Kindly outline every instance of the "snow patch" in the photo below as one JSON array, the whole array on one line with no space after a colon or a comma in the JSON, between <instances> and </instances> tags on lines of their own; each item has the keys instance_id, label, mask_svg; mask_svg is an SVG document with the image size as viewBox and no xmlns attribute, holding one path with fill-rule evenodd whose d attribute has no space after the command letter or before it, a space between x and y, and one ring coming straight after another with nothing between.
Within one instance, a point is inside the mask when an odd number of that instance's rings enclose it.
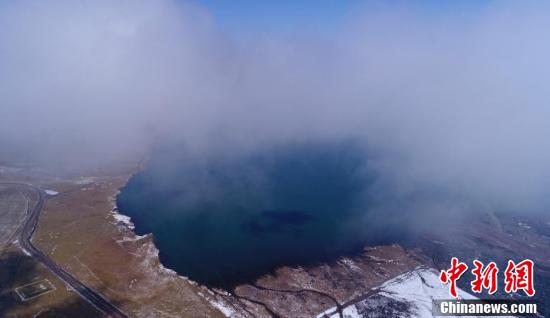
<instances>
[{"instance_id":1,"label":"snow patch","mask_svg":"<svg viewBox=\"0 0 550 318\"><path fill-rule=\"evenodd\" d=\"M331 318L334 317L338 317L338 315L337 313L333 315L333 314L337 309L336 307L332 307L317 315L315 318L323 318L327 317L327 316ZM330 315L332 316L329 316Z\"/></svg>"},{"instance_id":2,"label":"snow patch","mask_svg":"<svg viewBox=\"0 0 550 318\"><path fill-rule=\"evenodd\" d=\"M344 258L340 260L340 263L352 270L359 271L361 271L361 268L360 268L356 265L354 261L348 258Z\"/></svg>"},{"instance_id":3,"label":"snow patch","mask_svg":"<svg viewBox=\"0 0 550 318\"><path fill-rule=\"evenodd\" d=\"M432 317L432 299L448 299L449 295L448 286L441 284L437 272L434 270L426 268L418 268L413 271L397 277L383 284L380 288L381 290L380 295L402 302L410 304L414 306L415 317ZM458 299L476 299L478 298L462 290L458 289Z\"/></svg>"},{"instance_id":4,"label":"snow patch","mask_svg":"<svg viewBox=\"0 0 550 318\"><path fill-rule=\"evenodd\" d=\"M48 195L53 196L57 195L58 194L60 193L54 190L45 190L44 192Z\"/></svg>"},{"instance_id":5,"label":"snow patch","mask_svg":"<svg viewBox=\"0 0 550 318\"><path fill-rule=\"evenodd\" d=\"M118 224L118 223L122 224L131 230L134 230L135 228L134 224L131 222L131 218L128 216L119 213L116 203L116 197L120 194L120 190L118 190L113 196L109 197L109 201L111 204L111 211L112 215L116 222L114 223Z\"/></svg>"},{"instance_id":6,"label":"snow patch","mask_svg":"<svg viewBox=\"0 0 550 318\"><path fill-rule=\"evenodd\" d=\"M355 306L350 306L345 308L344 307L343 313L344 317L349 318L363 318L357 310Z\"/></svg>"},{"instance_id":7,"label":"snow patch","mask_svg":"<svg viewBox=\"0 0 550 318\"><path fill-rule=\"evenodd\" d=\"M96 178L89 177L85 177L83 178L79 178L73 182L76 184L79 185L85 185L90 184L94 182Z\"/></svg>"},{"instance_id":8,"label":"snow patch","mask_svg":"<svg viewBox=\"0 0 550 318\"><path fill-rule=\"evenodd\" d=\"M129 236L125 236L121 239L115 241L118 243L133 242L141 240L147 237L148 235L149 234L141 235L135 235L135 234L130 237Z\"/></svg>"},{"instance_id":9,"label":"snow patch","mask_svg":"<svg viewBox=\"0 0 550 318\"><path fill-rule=\"evenodd\" d=\"M137 254L143 255L143 259L141 262L141 267L147 269L153 269L157 273L161 274L165 274L169 276L179 276L176 272L163 266L160 262L158 257L159 251L151 240L138 248ZM184 275L180 277L185 277Z\"/></svg>"},{"instance_id":10,"label":"snow patch","mask_svg":"<svg viewBox=\"0 0 550 318\"><path fill-rule=\"evenodd\" d=\"M235 312L234 311L233 309L220 302L214 300L210 300L210 304L211 304L221 312L227 317L233 317Z\"/></svg>"},{"instance_id":11,"label":"snow patch","mask_svg":"<svg viewBox=\"0 0 550 318\"><path fill-rule=\"evenodd\" d=\"M131 222L131 218L128 216L117 213L119 212L113 211L112 210L112 215L116 222L116 223L120 223L125 225L127 227L132 230L135 228L134 224Z\"/></svg>"},{"instance_id":12,"label":"snow patch","mask_svg":"<svg viewBox=\"0 0 550 318\"><path fill-rule=\"evenodd\" d=\"M433 269L422 267L417 268L394 278L384 283L378 288L378 292L367 298L343 309L344 318L359 318L366 317L366 313L391 306L394 313L394 317L404 317L419 318L432 317L432 299L449 299L449 295L448 286L441 284L439 280L438 273ZM336 318L340 317L334 306L324 312L317 315L316 318L321 318L325 317ZM458 299L476 299L478 298L458 288Z\"/></svg>"}]
</instances>

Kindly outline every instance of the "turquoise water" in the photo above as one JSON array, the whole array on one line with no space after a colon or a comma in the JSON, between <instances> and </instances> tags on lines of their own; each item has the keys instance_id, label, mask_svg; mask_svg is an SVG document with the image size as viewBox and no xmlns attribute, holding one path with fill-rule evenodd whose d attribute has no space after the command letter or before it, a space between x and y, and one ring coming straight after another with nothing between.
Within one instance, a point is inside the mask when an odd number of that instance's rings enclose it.
<instances>
[{"instance_id":1,"label":"turquoise water","mask_svg":"<svg viewBox=\"0 0 550 318\"><path fill-rule=\"evenodd\" d=\"M190 156L173 149L158 151L151 160L146 170L133 177L118 197L118 206L121 212L132 217L138 234L152 233L160 252L161 261L165 266L206 285L227 288L255 279L281 265L310 264L327 260L359 250L368 236L364 226L364 218L367 207L366 193L372 180L366 172L367 162L361 149L352 143L308 143L274 147L246 155Z\"/></svg>"}]
</instances>

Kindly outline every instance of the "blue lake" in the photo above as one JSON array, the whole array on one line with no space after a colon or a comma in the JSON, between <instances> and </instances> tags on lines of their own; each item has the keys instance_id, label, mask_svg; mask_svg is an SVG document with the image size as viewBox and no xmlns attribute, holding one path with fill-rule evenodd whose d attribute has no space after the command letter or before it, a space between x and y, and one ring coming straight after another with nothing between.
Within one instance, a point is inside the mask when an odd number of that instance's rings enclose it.
<instances>
[{"instance_id":1,"label":"blue lake","mask_svg":"<svg viewBox=\"0 0 550 318\"><path fill-rule=\"evenodd\" d=\"M133 219L138 234L152 233L160 252L160 259L165 266L208 286L231 288L239 283L251 281L281 265L306 265L330 260L343 255L358 252L369 237L367 229L368 189L374 178L367 173L368 163L364 151L351 142L337 143L304 143L273 147L246 154L206 155L190 155L173 147L157 151L144 171L132 177L117 199L119 210Z\"/></svg>"}]
</instances>

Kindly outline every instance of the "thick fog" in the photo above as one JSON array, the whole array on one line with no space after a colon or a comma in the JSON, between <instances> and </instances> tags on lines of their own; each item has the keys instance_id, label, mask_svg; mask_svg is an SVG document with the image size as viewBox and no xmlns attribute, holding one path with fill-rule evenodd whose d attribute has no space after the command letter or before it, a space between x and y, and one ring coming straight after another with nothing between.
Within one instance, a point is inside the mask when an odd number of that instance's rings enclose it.
<instances>
[{"instance_id":1,"label":"thick fog","mask_svg":"<svg viewBox=\"0 0 550 318\"><path fill-rule=\"evenodd\" d=\"M427 10L408 4L361 5L341 24L329 31L258 32L242 37L222 28L208 9L197 3L174 1L1 1L0 8L0 158L4 164L24 164L78 166L103 165L122 160L138 160L161 141L176 143L197 154L244 152L274 144L307 140L353 139L364 145L369 158L366 170L377 175L374 195L387 202L386 208L430 211L472 209L493 209L543 211L549 206L550 156L550 61L550 5L538 2L491 2L471 10ZM409 197L423 198L411 206Z\"/></svg>"}]
</instances>

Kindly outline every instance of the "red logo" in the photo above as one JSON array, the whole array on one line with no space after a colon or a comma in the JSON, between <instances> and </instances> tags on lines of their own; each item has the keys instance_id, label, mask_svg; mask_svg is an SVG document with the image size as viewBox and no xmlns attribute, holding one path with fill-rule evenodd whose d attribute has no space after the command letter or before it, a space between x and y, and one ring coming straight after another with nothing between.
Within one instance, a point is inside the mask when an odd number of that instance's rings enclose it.
<instances>
[{"instance_id":1,"label":"red logo","mask_svg":"<svg viewBox=\"0 0 550 318\"><path fill-rule=\"evenodd\" d=\"M508 261L508 265L505 272L505 290L507 293L516 292L519 290L523 290L527 296L533 296L535 292L533 280L533 270L534 264L532 260L527 259L520 262L516 264L511 260Z\"/></svg>"},{"instance_id":2,"label":"red logo","mask_svg":"<svg viewBox=\"0 0 550 318\"><path fill-rule=\"evenodd\" d=\"M496 264L493 262L489 263L485 268L483 263L475 259L473 263L474 263L475 269L471 270L475 277L474 281L471 281L472 291L476 293L481 293L483 288L488 290L489 294L494 294L497 290L498 286L497 281L497 277L499 270Z\"/></svg>"},{"instance_id":3,"label":"red logo","mask_svg":"<svg viewBox=\"0 0 550 318\"><path fill-rule=\"evenodd\" d=\"M468 267L465 263L459 262L457 258L453 256L451 263L451 268L446 271L441 271L440 277L440 281L444 284L450 283L450 293L452 297L456 298L458 295L456 289L456 283L459 278L467 271Z\"/></svg>"},{"instance_id":4,"label":"red logo","mask_svg":"<svg viewBox=\"0 0 550 318\"><path fill-rule=\"evenodd\" d=\"M511 260L508 261L508 265L504 274L505 282L505 292L510 293L522 290L527 296L531 297L535 295L533 277L534 261L527 259L516 264ZM477 293L481 293L485 288L489 294L494 294L498 288L498 277L499 269L495 262L491 262L485 266L480 260L473 260L474 268L471 272L476 278L470 283L472 292ZM449 284L450 295L456 299L458 296L456 283L468 269L468 265L459 261L455 256L451 260L451 268L440 273L440 281L444 284Z\"/></svg>"}]
</instances>

